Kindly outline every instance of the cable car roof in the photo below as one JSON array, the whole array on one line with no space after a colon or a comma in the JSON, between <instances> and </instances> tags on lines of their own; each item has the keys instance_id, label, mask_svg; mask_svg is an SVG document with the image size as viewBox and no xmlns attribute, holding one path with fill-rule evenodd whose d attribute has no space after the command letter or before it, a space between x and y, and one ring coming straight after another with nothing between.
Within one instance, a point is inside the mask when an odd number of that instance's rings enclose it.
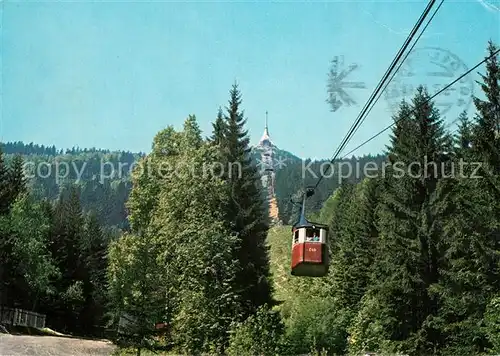
<instances>
[{"instance_id":1,"label":"cable car roof","mask_svg":"<svg viewBox=\"0 0 500 356\"><path fill-rule=\"evenodd\" d=\"M312 222L308 222L305 224L300 224L298 223L292 227L294 228L292 229L305 228L303 227L319 228L323 229L328 230L328 226L323 224L320 224Z\"/></svg>"},{"instance_id":2,"label":"cable car roof","mask_svg":"<svg viewBox=\"0 0 500 356\"><path fill-rule=\"evenodd\" d=\"M311 222L310 222L302 215L301 214L299 221L293 225L292 229L294 229L306 227L320 228L328 230L328 226L327 225Z\"/></svg>"}]
</instances>

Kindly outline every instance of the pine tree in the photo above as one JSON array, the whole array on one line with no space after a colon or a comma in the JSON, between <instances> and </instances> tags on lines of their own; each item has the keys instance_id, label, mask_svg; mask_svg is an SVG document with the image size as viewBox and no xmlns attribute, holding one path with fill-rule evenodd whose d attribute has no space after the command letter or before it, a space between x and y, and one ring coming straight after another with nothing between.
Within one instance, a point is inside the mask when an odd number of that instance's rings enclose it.
<instances>
[{"instance_id":1,"label":"pine tree","mask_svg":"<svg viewBox=\"0 0 500 356\"><path fill-rule=\"evenodd\" d=\"M212 135L209 140L211 142L216 145L218 145L224 140L225 132L225 127L224 114L222 108L219 108L216 120L212 125L213 127Z\"/></svg>"},{"instance_id":2,"label":"pine tree","mask_svg":"<svg viewBox=\"0 0 500 356\"><path fill-rule=\"evenodd\" d=\"M333 255L338 252L340 240L347 235L347 230L349 218L348 217L348 211L354 195L355 185L345 180L343 180L339 188L333 193L333 201L330 206L332 212L330 217L330 221L328 221L329 229L329 243L330 251Z\"/></svg>"},{"instance_id":3,"label":"pine tree","mask_svg":"<svg viewBox=\"0 0 500 356\"><path fill-rule=\"evenodd\" d=\"M340 221L336 221L337 225L342 225L337 228L338 233L330 237L335 241L335 253L332 258L331 291L337 301L337 305L347 310L355 310L370 282L372 264L375 256L375 249L378 236L375 213L379 197L378 189L380 189L375 179L366 179L362 184L352 187L349 193L342 196L345 201L336 206L343 215Z\"/></svg>"},{"instance_id":4,"label":"pine tree","mask_svg":"<svg viewBox=\"0 0 500 356\"><path fill-rule=\"evenodd\" d=\"M243 317L255 312L259 306L271 302L271 287L269 279L269 267L268 248L265 243L269 226L269 218L265 212L261 191L261 184L256 167L251 162L248 133L243 129L246 122L240 109L241 103L241 95L235 83L230 92L229 106L225 118L226 134L221 146L223 167L228 168L225 177L230 186L232 200L225 209L226 215L225 219L240 239L239 250L236 257L242 267L236 282L242 290L242 300L246 301L247 305L243 306Z\"/></svg>"},{"instance_id":5,"label":"pine tree","mask_svg":"<svg viewBox=\"0 0 500 356\"><path fill-rule=\"evenodd\" d=\"M12 246L7 215L9 210L8 187L8 172L4 161L4 157L2 149L3 144L0 144L0 258L2 262L0 265L0 303L7 305L9 283L10 265L9 267Z\"/></svg>"},{"instance_id":6,"label":"pine tree","mask_svg":"<svg viewBox=\"0 0 500 356\"><path fill-rule=\"evenodd\" d=\"M416 129L415 123L412 119L412 109L408 103L403 100L400 105L397 115L393 117L395 124L392 134L390 136L390 144L388 147L387 145L389 161L394 164L396 159L402 156L406 156L412 153L408 151L415 143L414 141L415 137L412 133L414 133Z\"/></svg>"},{"instance_id":7,"label":"pine tree","mask_svg":"<svg viewBox=\"0 0 500 356\"><path fill-rule=\"evenodd\" d=\"M82 239L80 246L82 257L83 273L85 305L82 311L82 328L89 334L95 332L94 327L98 325L102 325L105 303L106 303L105 289L106 285L107 249L107 245L103 231L94 212L90 212L85 218L85 224Z\"/></svg>"},{"instance_id":8,"label":"pine tree","mask_svg":"<svg viewBox=\"0 0 500 356\"><path fill-rule=\"evenodd\" d=\"M464 114L459 136L458 158L464 158L467 163L482 161L481 179L474 179L471 175L475 166L465 166L464 172L453 181L451 211L443 220L444 228L444 241L446 248L441 280L436 290L441 302L439 327L446 338L446 342L443 346L443 354L456 354L460 352L470 354L477 354L488 351L491 341L483 324L484 316L488 304L500 289L500 260L498 252L500 251L500 206L498 202L498 177L495 173L496 156L495 127L499 111L498 61L494 59L487 62L487 74L482 76L484 81L482 88L486 97L485 101L474 98L478 114L472 128L468 129ZM495 50L491 42L488 47L490 54ZM472 148L463 147L472 140Z\"/></svg>"},{"instance_id":9,"label":"pine tree","mask_svg":"<svg viewBox=\"0 0 500 356\"><path fill-rule=\"evenodd\" d=\"M440 300L439 322L438 327L446 338L443 348L450 355L462 352L469 354L477 354L485 351L488 345L484 331L481 325L484 311L489 300L500 287L498 281L500 277L498 251L500 235L492 229L490 223L487 219L494 214L495 208L490 196L487 191L478 186L474 179L458 178L455 183L451 204L452 210L442 220L444 227L443 241L446 251L443 257L444 262L441 268L441 275L439 285L434 288Z\"/></svg>"},{"instance_id":10,"label":"pine tree","mask_svg":"<svg viewBox=\"0 0 500 356\"><path fill-rule=\"evenodd\" d=\"M16 240L15 236L18 231L12 231L13 222L12 217L8 215L15 205L17 199L27 192L26 181L23 170L23 160L20 155L16 155L11 163L10 169L7 169L3 159L3 154L0 148L0 216L10 217L11 221L4 226L4 231L0 231L0 249L4 252L1 257L4 265L0 268L0 277L6 278L10 279L11 288L18 288L11 291L14 295L19 294L23 295L29 293L29 283L33 283L30 279L30 275L39 273L34 271L25 272L23 278L23 267L18 266L20 253L16 253L16 248L21 242L21 238ZM44 280L44 276L40 276L40 285L42 285ZM27 213L29 216L31 205L28 203ZM34 265L38 260L37 256L32 259ZM44 229L44 225L40 225L40 232ZM41 291L45 287L40 287ZM17 300L21 302L21 297ZM5 222L9 221L6 218ZM38 298L34 297L35 301ZM31 308L31 306L26 307Z\"/></svg>"},{"instance_id":11,"label":"pine tree","mask_svg":"<svg viewBox=\"0 0 500 356\"><path fill-rule=\"evenodd\" d=\"M9 174L9 179L10 201L15 201L19 195L23 194L27 192L27 179L25 176L23 166L24 168L24 161L21 155L16 155L12 160L10 169Z\"/></svg>"},{"instance_id":12,"label":"pine tree","mask_svg":"<svg viewBox=\"0 0 500 356\"><path fill-rule=\"evenodd\" d=\"M473 147L476 157L488 165L496 174L500 174L500 64L498 55L495 55L486 61L486 74L481 75L483 82L479 84L486 97L486 100L482 100L474 96L474 103L477 109L476 122L474 129L473 140ZM488 57L492 56L497 50L497 47L489 40L488 47Z\"/></svg>"},{"instance_id":13,"label":"pine tree","mask_svg":"<svg viewBox=\"0 0 500 356\"><path fill-rule=\"evenodd\" d=\"M203 141L201 135L201 131L198 124L195 116L190 114L184 123L183 138L184 150L195 150L199 149Z\"/></svg>"},{"instance_id":14,"label":"pine tree","mask_svg":"<svg viewBox=\"0 0 500 356\"><path fill-rule=\"evenodd\" d=\"M62 330L75 330L78 326L77 320L84 302L83 280L85 276L81 245L83 232L84 221L81 208L79 194L79 190L77 186L72 185L62 191L54 210L54 224L51 236L51 244L54 258L62 275L57 287L59 292L56 300L53 301L54 305L51 312L57 321L57 326Z\"/></svg>"},{"instance_id":15,"label":"pine tree","mask_svg":"<svg viewBox=\"0 0 500 356\"><path fill-rule=\"evenodd\" d=\"M442 178L441 164L449 169L448 157L444 154L450 150L450 137L444 130L442 121L423 87L419 87L412 103L413 109L409 118L407 108L403 102L398 119L406 119L406 130L395 128L393 134L394 139L389 151L393 156L393 168L390 175L384 179L385 185L379 212L380 232L376 260L369 293L362 306L362 310L370 304L372 309L377 305L377 316L369 321L372 326L383 325L383 332L378 335L367 334L369 327L360 335L367 340L382 335L393 349L385 352L395 352L398 347L408 353L433 353L434 348L440 341L440 335L433 325L439 307L431 291L434 285L439 281L440 259L442 255L441 244L442 227L440 221L445 214L441 205L445 192L439 183ZM396 164L405 171L403 175L396 176ZM379 341L378 348L384 346ZM413 163L418 163L418 168Z\"/></svg>"},{"instance_id":16,"label":"pine tree","mask_svg":"<svg viewBox=\"0 0 500 356\"><path fill-rule=\"evenodd\" d=\"M4 215L8 213L9 208L10 204L9 183L9 171L5 163L4 159L4 155L2 150L0 146L0 215Z\"/></svg>"},{"instance_id":17,"label":"pine tree","mask_svg":"<svg viewBox=\"0 0 500 356\"><path fill-rule=\"evenodd\" d=\"M82 263L80 256L81 243L83 235L84 220L80 200L80 195L79 188L71 185L67 199L64 203L64 211L65 225L66 239L67 237L65 248L67 261L71 267L67 269L71 273L75 273L75 278L77 274L77 271Z\"/></svg>"},{"instance_id":18,"label":"pine tree","mask_svg":"<svg viewBox=\"0 0 500 356\"><path fill-rule=\"evenodd\" d=\"M469 158L471 150L472 136L472 125L467 115L467 111L464 111L460 114L459 119L458 132L455 139L455 152L458 158Z\"/></svg>"}]
</instances>

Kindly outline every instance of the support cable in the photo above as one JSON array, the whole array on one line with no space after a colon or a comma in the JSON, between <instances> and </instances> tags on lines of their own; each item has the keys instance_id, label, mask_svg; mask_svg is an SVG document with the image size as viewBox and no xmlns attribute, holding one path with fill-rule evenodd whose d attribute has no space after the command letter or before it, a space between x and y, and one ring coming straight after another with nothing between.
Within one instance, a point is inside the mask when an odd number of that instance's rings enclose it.
<instances>
[{"instance_id":1,"label":"support cable","mask_svg":"<svg viewBox=\"0 0 500 356\"><path fill-rule=\"evenodd\" d=\"M376 90L372 94L348 132L335 152L330 162L333 163L352 137L353 134L362 121L368 110L372 103L375 99L385 83L388 77L402 56L411 41L429 13L436 0L431 0L413 28L405 42L392 62L384 75L384 76L377 86ZM427 27L444 0L442 0L441 3L436 11L429 21L420 35L417 39L418 40ZM314 187L316 189L324 176L322 175ZM390 80L395 76L393 75ZM388 86L386 85L384 89Z\"/></svg>"}]
</instances>

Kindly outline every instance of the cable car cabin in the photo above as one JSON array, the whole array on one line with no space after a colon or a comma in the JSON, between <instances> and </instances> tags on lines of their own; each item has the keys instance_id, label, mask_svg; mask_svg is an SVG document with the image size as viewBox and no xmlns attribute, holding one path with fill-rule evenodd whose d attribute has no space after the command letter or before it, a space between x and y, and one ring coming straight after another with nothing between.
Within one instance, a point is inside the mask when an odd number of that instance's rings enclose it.
<instances>
[{"instance_id":1,"label":"cable car cabin","mask_svg":"<svg viewBox=\"0 0 500 356\"><path fill-rule=\"evenodd\" d=\"M291 265L291 274L295 276L320 277L327 275L329 266L327 240L328 226L312 223L303 220L295 225L292 230L293 235Z\"/></svg>"}]
</instances>

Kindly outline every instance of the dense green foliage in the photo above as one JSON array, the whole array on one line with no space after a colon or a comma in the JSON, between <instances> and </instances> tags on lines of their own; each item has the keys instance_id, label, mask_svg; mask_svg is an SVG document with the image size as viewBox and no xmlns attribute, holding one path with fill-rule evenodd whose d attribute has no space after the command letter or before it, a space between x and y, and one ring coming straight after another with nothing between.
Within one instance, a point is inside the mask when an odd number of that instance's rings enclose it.
<instances>
[{"instance_id":1,"label":"dense green foliage","mask_svg":"<svg viewBox=\"0 0 500 356\"><path fill-rule=\"evenodd\" d=\"M190 114L180 132L169 126L156 135L149 155L76 149L63 156L56 149L18 143L4 145L0 157L0 304L47 313L47 325L58 330L88 335L99 333L106 326L118 332L119 340L140 349L166 349L177 354L292 355L304 354L357 355L370 351L382 354L435 355L483 355L500 353L500 62L496 56L488 61L481 86L484 97L473 98L477 113L472 119L462 112L457 135L447 131L426 89L420 86L411 102L402 102L384 155L342 161L385 167L377 176L368 178L361 174L338 174L341 162L337 162L334 176L324 180L307 206L311 220L329 225L330 270L324 278L292 278L289 273L291 241L290 226L270 228L256 162L258 151L250 148L243 115L241 95L236 85L231 88L228 108L217 113L211 137L203 139L196 118ZM301 179L304 166L317 174L323 162L303 162L288 154L288 163L277 171L277 193L283 221L288 224L296 219L297 207L289 202L290 195L299 193L303 185L315 182L314 175ZM23 157L39 162L48 159L53 168L70 161L66 178L29 179L30 170L23 172ZM99 168L102 159L136 165L133 171L123 167L115 177ZM487 53L492 54L497 48L490 42Z\"/></svg>"},{"instance_id":2,"label":"dense green foliage","mask_svg":"<svg viewBox=\"0 0 500 356\"><path fill-rule=\"evenodd\" d=\"M106 255L108 235L98 222L93 213L84 214L81 209L78 187L72 187L68 190L63 191L58 201L53 204L46 200L40 201L35 199L26 188L22 170L22 159L17 157L6 171L6 178L9 183L7 199L3 200L7 209L0 215L0 251L2 263L0 267L0 293L2 305L46 313L49 325L61 331L80 334L100 334L105 316L106 298Z\"/></svg>"}]
</instances>

